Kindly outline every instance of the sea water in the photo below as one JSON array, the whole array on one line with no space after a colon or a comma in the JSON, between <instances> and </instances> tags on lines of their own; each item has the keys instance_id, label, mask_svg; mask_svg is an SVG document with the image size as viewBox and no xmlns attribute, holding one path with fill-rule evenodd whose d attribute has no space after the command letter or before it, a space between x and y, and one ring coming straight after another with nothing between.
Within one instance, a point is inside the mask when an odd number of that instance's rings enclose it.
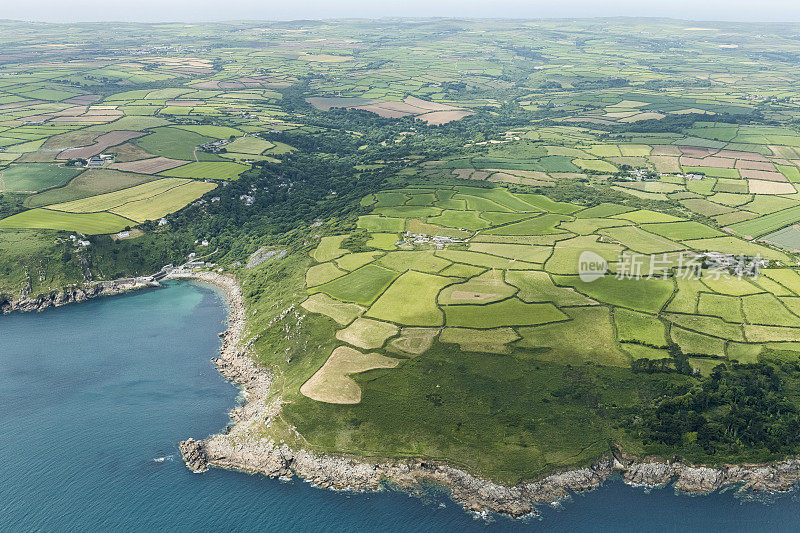
<instances>
[{"instance_id":1,"label":"sea water","mask_svg":"<svg viewBox=\"0 0 800 533\"><path fill-rule=\"evenodd\" d=\"M670 487L646 492L613 480L598 490L570 497L556 508L542 507L540 516L519 520L466 513L436 489L416 496L388 490L378 493L337 492L315 488L300 480L284 481L218 469L195 475L181 461L177 443L188 437L202 438L221 430L228 422L228 411L236 404L238 389L221 377L210 361L221 345L217 334L225 328L225 305L217 291L197 284L171 282L164 287L33 314L0 315L0 531L378 531L729 531L735 530L796 531L800 528L800 503L793 493L765 501L736 497L734 490L701 498L677 494Z\"/></svg>"}]
</instances>

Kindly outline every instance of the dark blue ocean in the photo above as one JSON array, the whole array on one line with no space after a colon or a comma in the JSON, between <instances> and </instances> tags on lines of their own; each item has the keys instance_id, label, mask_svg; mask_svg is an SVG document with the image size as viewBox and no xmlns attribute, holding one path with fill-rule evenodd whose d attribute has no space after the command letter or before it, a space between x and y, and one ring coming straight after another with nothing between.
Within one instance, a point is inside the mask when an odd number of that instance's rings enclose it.
<instances>
[{"instance_id":1,"label":"dark blue ocean","mask_svg":"<svg viewBox=\"0 0 800 533\"><path fill-rule=\"evenodd\" d=\"M517 521L501 517L478 517L464 512L443 495L432 492L419 497L391 491L374 494L343 493L317 489L301 481L282 481L217 469L201 475L191 473L180 460L177 444L182 438L207 436L225 427L239 391L218 374L210 361L220 347L217 334L224 329L225 307L215 290L188 283L171 283L165 288L99 300L36 314L0 315L0 531L378 531L797 531L800 527L800 503L795 495L781 496L766 502L737 498L732 491L705 497L677 496L671 488L647 492L612 481L597 491L572 497L559 509L543 508L541 517Z\"/></svg>"}]
</instances>

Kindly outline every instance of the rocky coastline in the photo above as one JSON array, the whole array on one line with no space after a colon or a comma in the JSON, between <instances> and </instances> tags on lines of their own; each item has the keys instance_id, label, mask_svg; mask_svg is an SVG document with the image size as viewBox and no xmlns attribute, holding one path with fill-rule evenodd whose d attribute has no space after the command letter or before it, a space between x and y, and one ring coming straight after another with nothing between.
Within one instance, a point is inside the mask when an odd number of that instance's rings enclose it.
<instances>
[{"instance_id":1,"label":"rocky coastline","mask_svg":"<svg viewBox=\"0 0 800 533\"><path fill-rule=\"evenodd\" d=\"M244 387L245 402L230 413L233 425L224 432L203 440L187 439L179 444L186 465L197 473L212 467L227 468L274 477L300 477L318 486L343 490L376 491L389 484L404 490L414 491L426 482L448 487L452 498L467 510L477 512L491 511L517 517L535 513L537 505L550 504L566 497L571 493L595 489L611 476L617 474L627 483L634 486L655 487L672 483L677 490L695 494L709 493L730 485L738 485L741 490L770 493L792 490L800 481L800 459L789 459L771 464L729 465L718 467L697 466L651 458L642 459L628 455L618 448L589 467L552 474L537 481L511 486L505 486L473 475L459 468L435 461L375 459L345 455L323 454L303 449L296 449L262 436L263 430L280 412L280 400L266 402L273 378L269 370L258 366L254 361L244 340L246 323L244 301L239 284L233 275L213 272L176 269L166 274L91 283L37 296L12 299L0 295L0 313L37 311L144 288L160 286L159 279L182 279L211 284L222 290L229 308L228 329L220 334L222 345L219 357L213 360L222 375Z\"/></svg>"},{"instance_id":2,"label":"rocky coastline","mask_svg":"<svg viewBox=\"0 0 800 533\"><path fill-rule=\"evenodd\" d=\"M245 330L245 312L240 286L233 276L207 272L178 272L167 277L175 279L190 279L216 285L224 291L230 307L229 327L221 336L223 342L220 355L214 362L225 377L240 384L244 390L247 401L231 413L233 424L227 431L203 440L187 439L179 444L186 465L195 472L202 472L213 466L284 478L298 476L318 486L343 490L374 491L390 484L405 490L414 490L424 483L433 483L449 488L453 499L469 511L480 512L490 511L518 517L536 512L536 505L550 504L566 497L571 493L595 489L615 473L630 485L648 487L662 486L671 483L678 490L689 493L710 493L728 485L739 485L743 491L780 492L791 490L800 480L800 459L791 459L772 464L752 465L733 465L715 468L689 465L682 463L632 457L617 449L591 466L550 475L540 480L510 487L479 478L461 469L439 462L420 460L398 461L319 453L295 448L262 436L263 430L280 412L280 401L266 402L273 375L269 371L256 365L243 342Z\"/></svg>"},{"instance_id":3,"label":"rocky coastline","mask_svg":"<svg viewBox=\"0 0 800 533\"><path fill-rule=\"evenodd\" d=\"M212 467L227 468L274 477L300 477L318 486L343 490L376 491L389 484L404 490L414 491L426 482L448 487L452 498L467 510L477 512L491 511L517 517L535 513L537 505L549 504L565 498L571 493L595 489L615 473L632 486L655 487L672 483L677 490L695 494L709 493L730 485L738 485L741 490L770 493L792 490L800 480L800 459L789 459L771 464L737 465L709 467L630 456L617 449L591 466L550 475L540 480L513 486L505 486L473 475L461 469L440 462L420 460L401 461L319 453L290 447L261 436L264 428L281 412L279 399L268 404L267 399L273 377L269 371L255 364L244 341L246 323L244 303L239 283L232 275L213 272L175 269L165 276L160 275L96 282L34 297L11 298L0 296L0 313L37 311L159 285L159 279L183 279L211 284L222 290L229 308L228 329L219 335L223 341L219 357L213 360L222 375L244 387L245 402L231 412L233 425L224 432L203 440L187 439L179 444L186 465L197 473Z\"/></svg>"},{"instance_id":4,"label":"rocky coastline","mask_svg":"<svg viewBox=\"0 0 800 533\"><path fill-rule=\"evenodd\" d=\"M58 307L73 303L77 303L101 296L109 296L150 287L158 287L159 283L155 276L142 276L144 277L124 278L108 281L91 282L78 286L70 287L38 295L34 297L24 296L15 298L7 295L0 294L0 314L7 314L13 312L29 312L42 311L51 307Z\"/></svg>"}]
</instances>

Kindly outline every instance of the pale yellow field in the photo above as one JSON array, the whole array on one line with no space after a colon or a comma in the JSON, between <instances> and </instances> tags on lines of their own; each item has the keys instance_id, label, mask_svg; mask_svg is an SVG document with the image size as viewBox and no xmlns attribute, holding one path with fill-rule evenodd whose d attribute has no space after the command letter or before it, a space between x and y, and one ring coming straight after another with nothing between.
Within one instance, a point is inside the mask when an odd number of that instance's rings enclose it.
<instances>
[{"instance_id":1,"label":"pale yellow field","mask_svg":"<svg viewBox=\"0 0 800 533\"><path fill-rule=\"evenodd\" d=\"M680 161L678 157L670 156L650 156L649 159L655 167L657 172L672 173L680 173L681 171Z\"/></svg>"},{"instance_id":2,"label":"pale yellow field","mask_svg":"<svg viewBox=\"0 0 800 533\"><path fill-rule=\"evenodd\" d=\"M659 113L653 112L645 112L626 118L621 119L620 122L635 122L645 120L664 119L665 115Z\"/></svg>"},{"instance_id":3,"label":"pale yellow field","mask_svg":"<svg viewBox=\"0 0 800 533\"><path fill-rule=\"evenodd\" d=\"M216 183L199 182L193 181L171 189L160 194L136 201L129 202L109 211L139 222L150 220L156 220L180 209L217 187Z\"/></svg>"},{"instance_id":4,"label":"pale yellow field","mask_svg":"<svg viewBox=\"0 0 800 533\"><path fill-rule=\"evenodd\" d=\"M411 327L407 327L402 329L399 337L389 342L389 350L396 350L412 356L420 355L430 348L436 336L440 333L440 328Z\"/></svg>"},{"instance_id":5,"label":"pale yellow field","mask_svg":"<svg viewBox=\"0 0 800 533\"><path fill-rule=\"evenodd\" d=\"M494 353L507 353L511 350L505 345L520 338L518 334L511 328L505 327L485 330L479 330L468 328L445 328L440 335L440 341L446 343L457 343L465 351L470 351Z\"/></svg>"},{"instance_id":6,"label":"pale yellow field","mask_svg":"<svg viewBox=\"0 0 800 533\"><path fill-rule=\"evenodd\" d=\"M307 397L320 402L339 404L360 404L362 392L360 387L349 375L379 368L394 368L399 364L400 360L373 353L365 354L349 347L341 346L334 350L323 366L307 381L300 387L300 392Z\"/></svg>"},{"instance_id":7,"label":"pale yellow field","mask_svg":"<svg viewBox=\"0 0 800 533\"><path fill-rule=\"evenodd\" d=\"M189 183L189 179L173 178L165 178L132 187L79 200L46 206L52 210L81 213L107 211L127 203L150 198L176 187Z\"/></svg>"},{"instance_id":8,"label":"pale yellow field","mask_svg":"<svg viewBox=\"0 0 800 533\"><path fill-rule=\"evenodd\" d=\"M314 313L322 314L329 317L341 325L347 325L365 311L365 308L355 304L340 302L323 293L316 293L303 302L301 306L308 311Z\"/></svg>"},{"instance_id":9,"label":"pale yellow field","mask_svg":"<svg viewBox=\"0 0 800 533\"><path fill-rule=\"evenodd\" d=\"M748 180L749 188L749 192L752 194L794 194L796 191L792 184L787 182L782 182L750 179Z\"/></svg>"},{"instance_id":10,"label":"pale yellow field","mask_svg":"<svg viewBox=\"0 0 800 533\"><path fill-rule=\"evenodd\" d=\"M398 333L399 328L393 324L365 318L358 318L348 327L335 333L337 339L363 349L374 349L382 347L386 340Z\"/></svg>"},{"instance_id":11,"label":"pale yellow field","mask_svg":"<svg viewBox=\"0 0 800 533\"><path fill-rule=\"evenodd\" d=\"M297 57L301 60L305 60L310 62L331 63L345 62L353 60L353 56L344 56L325 54L312 54L304 53Z\"/></svg>"}]
</instances>

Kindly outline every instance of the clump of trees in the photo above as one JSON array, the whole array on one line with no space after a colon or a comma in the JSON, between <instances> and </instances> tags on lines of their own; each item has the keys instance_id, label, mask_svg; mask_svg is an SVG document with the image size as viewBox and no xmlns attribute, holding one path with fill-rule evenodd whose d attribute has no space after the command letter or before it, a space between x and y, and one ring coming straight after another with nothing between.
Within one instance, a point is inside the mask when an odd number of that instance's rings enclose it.
<instances>
[{"instance_id":1,"label":"clump of trees","mask_svg":"<svg viewBox=\"0 0 800 533\"><path fill-rule=\"evenodd\" d=\"M713 369L710 375L693 384L677 385L647 407L640 410L626 421L625 425L647 444L651 444L661 451L670 450L681 456L717 456L721 459L743 460L763 460L770 457L797 452L800 447L800 411L795 393L800 379L800 362L795 354L792 360L768 360L755 364L722 364Z\"/></svg>"}]
</instances>

